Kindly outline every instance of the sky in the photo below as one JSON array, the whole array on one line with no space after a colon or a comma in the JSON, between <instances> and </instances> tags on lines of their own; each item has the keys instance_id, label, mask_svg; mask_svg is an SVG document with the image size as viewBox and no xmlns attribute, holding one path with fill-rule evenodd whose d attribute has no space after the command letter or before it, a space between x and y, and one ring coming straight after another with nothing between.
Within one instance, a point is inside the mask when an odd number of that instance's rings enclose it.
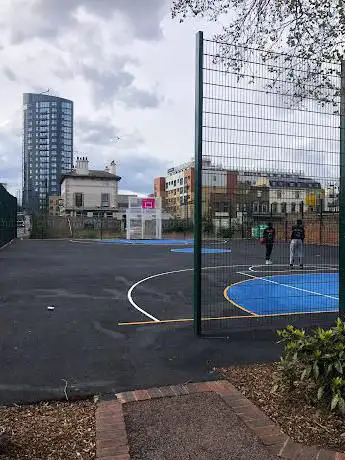
<instances>
[{"instance_id":1,"label":"sky","mask_svg":"<svg viewBox=\"0 0 345 460\"><path fill-rule=\"evenodd\" d=\"M154 176L165 175L167 168L190 159L194 153L194 107L195 33L201 27L205 28L205 24L198 22L183 24L171 19L169 0L44 0L1 0L0 5L0 95L0 182L7 182L10 193L16 194L21 185L22 139L22 93L27 92L40 92L49 89L51 94L73 100L75 113L74 151L89 157L91 169L103 169L113 158L118 165L118 174L122 177L120 190L152 194ZM216 31L219 26L208 24L210 32Z\"/></svg>"},{"instance_id":2,"label":"sky","mask_svg":"<svg viewBox=\"0 0 345 460\"><path fill-rule=\"evenodd\" d=\"M16 196L21 186L22 138L22 93L27 92L41 92L50 89L50 94L74 100L75 117L74 144L75 155L88 156L91 169L102 169L113 160L118 164L118 174L122 177L119 190L144 194L152 193L154 177L166 174L168 168L191 159L194 152L195 33L203 29L206 38L220 31L222 23L189 20L184 23L171 19L170 0L47 0L1 0L0 6L0 181L8 184L8 190ZM205 94L211 97L205 105L206 110L223 112L222 116L205 116L205 121L218 129L209 128L205 133L204 153L225 158L224 167L238 164L248 168L286 165L287 169L306 169L306 173L316 176L334 177L334 168L329 168L326 164L335 164L334 153L329 160L324 152L334 152L336 136L333 126L321 133L317 125L329 125L329 119L318 113L290 111L280 94L267 95L259 80L256 85L256 94L248 81L237 82L231 77L225 77L223 64L217 64L218 73L205 72ZM224 104L211 98L228 99ZM208 56L204 66L213 65ZM324 167L315 169L313 165L323 163ZM250 72L257 73L257 68L251 66ZM224 24L230 18L222 18ZM250 90L238 90L236 86ZM320 136L326 140L320 143ZM259 121L260 117L269 121Z\"/></svg>"}]
</instances>

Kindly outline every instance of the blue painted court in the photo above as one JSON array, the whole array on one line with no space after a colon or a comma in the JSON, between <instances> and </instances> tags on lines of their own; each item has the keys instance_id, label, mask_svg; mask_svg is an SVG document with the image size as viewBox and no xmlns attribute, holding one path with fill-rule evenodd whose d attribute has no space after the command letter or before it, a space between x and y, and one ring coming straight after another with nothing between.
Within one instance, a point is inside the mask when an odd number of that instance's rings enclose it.
<instances>
[{"instance_id":1,"label":"blue painted court","mask_svg":"<svg viewBox=\"0 0 345 460\"><path fill-rule=\"evenodd\" d=\"M106 244L119 244L142 245L179 245L192 245L194 242L194 240L174 239L161 239L153 240L155 239L143 240L137 240L131 239L133 240L121 239L103 239L101 240L95 240L96 242Z\"/></svg>"},{"instance_id":2,"label":"blue painted court","mask_svg":"<svg viewBox=\"0 0 345 460\"><path fill-rule=\"evenodd\" d=\"M255 315L267 315L322 312L330 312L337 311L339 302L338 295L339 276L338 273L320 273L306 274L303 273L299 274L277 275L259 277L248 274L248 279L233 284L225 289L224 294L225 298L233 305L245 312Z\"/></svg>"},{"instance_id":3,"label":"blue painted court","mask_svg":"<svg viewBox=\"0 0 345 460\"><path fill-rule=\"evenodd\" d=\"M204 254L216 254L231 253L231 250L229 249L209 248L201 248L201 253ZM180 253L194 253L194 248L192 247L188 247L190 248L183 248L175 249L171 249L171 252Z\"/></svg>"}]
</instances>

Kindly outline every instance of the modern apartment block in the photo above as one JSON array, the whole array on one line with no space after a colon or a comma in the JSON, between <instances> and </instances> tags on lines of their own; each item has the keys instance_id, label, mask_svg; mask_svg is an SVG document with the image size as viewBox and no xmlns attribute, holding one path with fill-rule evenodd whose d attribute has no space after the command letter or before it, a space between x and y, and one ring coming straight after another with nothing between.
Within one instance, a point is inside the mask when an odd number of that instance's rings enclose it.
<instances>
[{"instance_id":1,"label":"modern apartment block","mask_svg":"<svg viewBox=\"0 0 345 460\"><path fill-rule=\"evenodd\" d=\"M23 98L23 117L24 121L23 132L23 208L33 211L47 211L50 196L60 196L60 177L72 170L73 148L73 102L67 99L45 94L24 93Z\"/></svg>"}]
</instances>

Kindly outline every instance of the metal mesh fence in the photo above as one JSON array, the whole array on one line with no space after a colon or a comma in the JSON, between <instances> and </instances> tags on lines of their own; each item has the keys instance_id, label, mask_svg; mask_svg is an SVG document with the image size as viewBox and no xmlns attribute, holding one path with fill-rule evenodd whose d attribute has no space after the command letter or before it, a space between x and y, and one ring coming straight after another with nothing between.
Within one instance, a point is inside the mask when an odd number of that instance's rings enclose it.
<instances>
[{"instance_id":1,"label":"metal mesh fence","mask_svg":"<svg viewBox=\"0 0 345 460\"><path fill-rule=\"evenodd\" d=\"M196 141L195 250L195 318L196 332L244 328L275 327L293 323L300 325L318 324L333 319L339 312L339 231L340 91L340 64L325 63L320 66L321 72L313 73L310 61L291 60L284 54L263 53L250 49L240 49L230 45L207 40L199 32L197 39ZM217 243L210 252L207 242L211 239Z\"/></svg>"},{"instance_id":2,"label":"metal mesh fence","mask_svg":"<svg viewBox=\"0 0 345 460\"><path fill-rule=\"evenodd\" d=\"M17 221L17 202L16 198L9 194L4 187L0 183L0 247L7 243L16 237Z\"/></svg>"}]
</instances>

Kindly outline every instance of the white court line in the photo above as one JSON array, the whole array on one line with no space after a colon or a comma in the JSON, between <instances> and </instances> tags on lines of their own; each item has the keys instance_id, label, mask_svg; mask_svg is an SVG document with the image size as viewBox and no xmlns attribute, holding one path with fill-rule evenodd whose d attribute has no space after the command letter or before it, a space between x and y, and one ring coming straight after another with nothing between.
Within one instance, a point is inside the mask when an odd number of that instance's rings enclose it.
<instances>
[{"instance_id":1,"label":"white court line","mask_svg":"<svg viewBox=\"0 0 345 460\"><path fill-rule=\"evenodd\" d=\"M133 300L132 296L133 290L141 284L149 280L167 275L186 272L190 271L194 271L194 268L189 268L187 269L183 269L164 272L156 274L150 276L140 280L131 286L128 291L127 296L128 300L133 307L147 317L156 322L160 322L160 320L149 313L137 305L135 301ZM229 268L248 267L248 265L223 265L225 266L203 267L202 270L220 269L223 268Z\"/></svg>"},{"instance_id":2,"label":"white court line","mask_svg":"<svg viewBox=\"0 0 345 460\"><path fill-rule=\"evenodd\" d=\"M308 265L304 265L305 269L304 271L310 271L315 272L325 270L325 269L333 271L337 271L340 269L338 268L337 268L333 265L323 264L325 265L314 265L310 264ZM268 266L264 264L260 264L262 265L253 265L248 268L248 270L252 272L257 273L263 272L268 273ZM283 273L287 272L296 271L300 272L302 270L298 268L294 269L289 268L291 269L281 270L273 270L276 272ZM286 264L273 264L269 266L272 267L286 267ZM254 270L257 268L261 268L259 267L263 267L267 270Z\"/></svg>"},{"instance_id":3,"label":"white court line","mask_svg":"<svg viewBox=\"0 0 345 460\"><path fill-rule=\"evenodd\" d=\"M262 280L267 282L292 289L309 293L311 294L336 300L339 300L339 298L334 296L332 296L309 290L293 286L268 279L264 277L257 277L253 275L246 273L241 272L237 272L237 273L248 277L252 279ZM275 275L278 276L284 276L282 275Z\"/></svg>"}]
</instances>

